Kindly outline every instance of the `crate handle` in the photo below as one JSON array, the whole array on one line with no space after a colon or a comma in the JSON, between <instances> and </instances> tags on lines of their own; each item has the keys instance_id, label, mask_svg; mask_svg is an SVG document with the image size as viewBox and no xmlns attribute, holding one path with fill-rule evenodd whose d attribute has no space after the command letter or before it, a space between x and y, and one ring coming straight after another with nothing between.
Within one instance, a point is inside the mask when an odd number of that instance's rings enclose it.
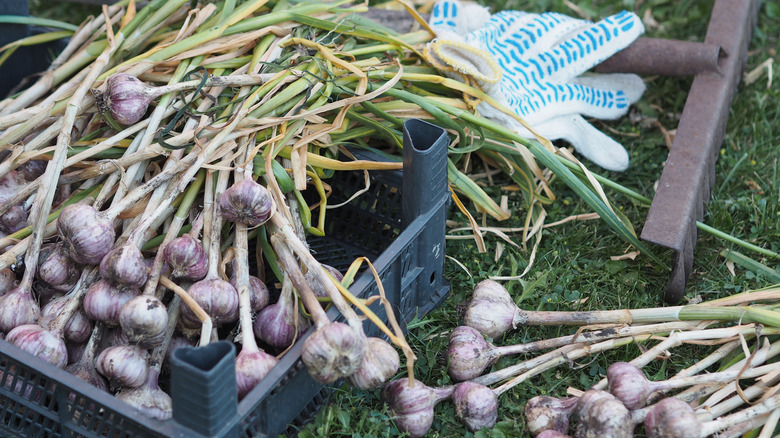
<instances>
[{"instance_id":1,"label":"crate handle","mask_svg":"<svg viewBox=\"0 0 780 438\"><path fill-rule=\"evenodd\" d=\"M235 376L235 348L232 343L222 340L203 347L180 347L173 352L171 359L171 394L173 405L173 420L199 434L212 437L238 437L238 397Z\"/></svg>"}]
</instances>

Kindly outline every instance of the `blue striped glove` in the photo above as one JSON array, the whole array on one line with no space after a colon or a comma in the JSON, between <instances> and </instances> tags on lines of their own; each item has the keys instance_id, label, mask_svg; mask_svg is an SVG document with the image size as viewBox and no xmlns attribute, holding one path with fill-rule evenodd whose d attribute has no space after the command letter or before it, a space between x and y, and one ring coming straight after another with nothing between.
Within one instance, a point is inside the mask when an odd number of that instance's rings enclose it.
<instances>
[{"instance_id":1,"label":"blue striped glove","mask_svg":"<svg viewBox=\"0 0 780 438\"><path fill-rule=\"evenodd\" d=\"M637 15L624 11L595 23L556 13L531 14L519 11L502 11L491 16L485 8L472 4L462 4L457 0L440 0L434 7L429 23L437 33L437 38L426 46L426 54L432 64L450 76L479 87L494 99L524 119L539 133L549 139L563 139L571 143L578 152L602 168L619 171L625 170L629 163L628 154L621 145L588 123L582 116L603 119L615 119L625 114L631 104L640 98L646 87L640 77L630 74L582 74L591 68L627 46L645 31ZM517 120L483 101L476 108L482 115L528 137L533 137Z\"/></svg>"}]
</instances>

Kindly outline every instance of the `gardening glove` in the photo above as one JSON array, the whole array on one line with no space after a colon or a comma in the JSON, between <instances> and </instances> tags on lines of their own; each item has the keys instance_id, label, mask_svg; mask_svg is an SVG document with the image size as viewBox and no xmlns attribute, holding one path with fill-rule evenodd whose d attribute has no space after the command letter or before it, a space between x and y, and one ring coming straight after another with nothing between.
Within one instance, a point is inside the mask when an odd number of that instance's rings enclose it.
<instances>
[{"instance_id":1,"label":"gardening glove","mask_svg":"<svg viewBox=\"0 0 780 438\"><path fill-rule=\"evenodd\" d=\"M524 119L536 132L549 139L565 139L581 154L596 164L608 170L623 171L629 166L628 153L621 145L588 123L582 116L603 119L615 119L625 114L631 104L640 98L645 88L642 79L632 74L582 74L627 46L645 31L641 21L635 14L624 11L595 23L556 13L531 14L520 11L502 11L491 16L486 8L473 4L463 4L456 0L440 0L434 7L429 23L437 33L437 38L427 45L425 53L432 64L449 76L479 87L489 96ZM483 101L476 108L482 115L526 137L534 137L516 119Z\"/></svg>"}]
</instances>

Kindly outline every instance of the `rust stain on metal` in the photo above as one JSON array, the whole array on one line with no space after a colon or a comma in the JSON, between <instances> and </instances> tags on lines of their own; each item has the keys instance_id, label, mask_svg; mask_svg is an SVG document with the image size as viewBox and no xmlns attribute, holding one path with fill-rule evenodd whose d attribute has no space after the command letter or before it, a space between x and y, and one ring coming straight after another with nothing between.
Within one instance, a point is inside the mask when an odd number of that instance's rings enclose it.
<instances>
[{"instance_id":1,"label":"rust stain on metal","mask_svg":"<svg viewBox=\"0 0 780 438\"><path fill-rule=\"evenodd\" d=\"M719 71L707 71L697 74L692 84L671 149L641 235L642 239L674 250L670 280L664 291L664 299L671 303L678 302L682 296L693 265L693 258L697 235L696 221L703 219L706 203L709 199L714 180L715 163L718 151L723 140L731 102L747 57L747 50L757 17L758 0L716 0L703 44L718 46L722 52L718 62Z\"/></svg>"}]
</instances>

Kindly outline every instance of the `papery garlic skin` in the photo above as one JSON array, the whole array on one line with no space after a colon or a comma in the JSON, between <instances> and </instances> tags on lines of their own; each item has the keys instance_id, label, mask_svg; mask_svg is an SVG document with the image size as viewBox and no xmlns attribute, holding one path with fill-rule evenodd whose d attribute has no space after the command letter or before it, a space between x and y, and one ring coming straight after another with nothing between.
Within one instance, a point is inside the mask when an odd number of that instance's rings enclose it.
<instances>
[{"instance_id":1,"label":"papery garlic skin","mask_svg":"<svg viewBox=\"0 0 780 438\"><path fill-rule=\"evenodd\" d=\"M265 187L250 179L244 179L235 183L222 194L219 199L220 210L225 219L231 222L243 222L249 227L255 227L263 224L269 219L273 209L273 200L271 194Z\"/></svg>"},{"instance_id":2,"label":"papery garlic skin","mask_svg":"<svg viewBox=\"0 0 780 438\"><path fill-rule=\"evenodd\" d=\"M622 403L609 392L591 389L587 391L579 398L575 413L578 419L574 434L574 438L602 438L606 437L617 438L631 438L633 434L633 425L629 411Z\"/></svg>"},{"instance_id":3,"label":"papery garlic skin","mask_svg":"<svg viewBox=\"0 0 780 438\"><path fill-rule=\"evenodd\" d=\"M347 377L348 382L354 386L361 389L373 389L378 388L398 372L400 364L400 358L395 348L390 344L382 339L374 337L368 337L367 342L366 351L360 366L356 372Z\"/></svg>"},{"instance_id":4,"label":"papery garlic skin","mask_svg":"<svg viewBox=\"0 0 780 438\"><path fill-rule=\"evenodd\" d=\"M235 365L236 379L239 401L247 394L280 362L276 357L262 351L253 351L250 349L242 349L240 353L237 355Z\"/></svg>"},{"instance_id":5,"label":"papery garlic skin","mask_svg":"<svg viewBox=\"0 0 780 438\"><path fill-rule=\"evenodd\" d=\"M68 364L67 348L63 340L37 324L25 324L17 327L10 331L6 336L5 340L19 348L59 368L63 368Z\"/></svg>"},{"instance_id":6,"label":"papery garlic skin","mask_svg":"<svg viewBox=\"0 0 780 438\"><path fill-rule=\"evenodd\" d=\"M301 357L310 375L320 383L332 383L341 378L348 377L359 369L366 347L366 337L345 323L333 322L318 329L305 340L302 348Z\"/></svg>"},{"instance_id":7,"label":"papery garlic skin","mask_svg":"<svg viewBox=\"0 0 780 438\"><path fill-rule=\"evenodd\" d=\"M492 428L495 424L497 420L498 410L498 404L497 397L493 391L486 386L473 382L463 382L456 385L453 392L452 399L455 409L457 417L463 422L470 431L474 432L486 428Z\"/></svg>"},{"instance_id":8,"label":"papery garlic skin","mask_svg":"<svg viewBox=\"0 0 780 438\"><path fill-rule=\"evenodd\" d=\"M113 385L117 387L132 388L139 387L146 381L149 371L149 355L147 351L133 345L120 346L110 347L102 351L97 357L95 361L95 369L102 375Z\"/></svg>"},{"instance_id":9,"label":"papery garlic skin","mask_svg":"<svg viewBox=\"0 0 780 438\"><path fill-rule=\"evenodd\" d=\"M658 402L650 408L647 415L644 420L645 432L648 438L697 438L700 436L701 426L691 406L680 399L669 397Z\"/></svg>"},{"instance_id":10,"label":"papery garlic skin","mask_svg":"<svg viewBox=\"0 0 780 438\"><path fill-rule=\"evenodd\" d=\"M609 366L607 370L608 390L630 410L640 409L646 405L649 398L654 391L653 385L639 368L634 365L627 362L615 362Z\"/></svg>"},{"instance_id":11,"label":"papery garlic skin","mask_svg":"<svg viewBox=\"0 0 780 438\"><path fill-rule=\"evenodd\" d=\"M465 325L472 327L484 335L492 338L496 338L524 323L526 319L521 310L516 306L511 297L503 286L492 280L483 280L476 286L470 303L466 310L464 317Z\"/></svg>"},{"instance_id":12,"label":"papery garlic skin","mask_svg":"<svg viewBox=\"0 0 780 438\"><path fill-rule=\"evenodd\" d=\"M112 249L115 238L115 231L112 223L100 214L91 206L85 204L77 203L66 206L62 209L57 220L57 231L63 243L63 250L69 258L79 264L98 265L106 254Z\"/></svg>"},{"instance_id":13,"label":"papery garlic skin","mask_svg":"<svg viewBox=\"0 0 780 438\"><path fill-rule=\"evenodd\" d=\"M388 405L393 414L393 419L400 430L407 433L412 437L422 437L430 430L434 417L434 408L437 403L451 396L454 390L453 386L442 388L432 388L415 379L410 387L409 379L403 378L389 382L382 388L381 397Z\"/></svg>"},{"instance_id":14,"label":"papery garlic skin","mask_svg":"<svg viewBox=\"0 0 780 438\"><path fill-rule=\"evenodd\" d=\"M494 346L486 341L477 329L467 326L459 326L454 329L450 335L447 353L448 365L448 374L456 381L464 381L476 378L489 366L498 358L493 354Z\"/></svg>"},{"instance_id":15,"label":"papery garlic skin","mask_svg":"<svg viewBox=\"0 0 780 438\"><path fill-rule=\"evenodd\" d=\"M536 436L542 432L548 430L552 430L563 433L569 430L569 421L578 402L578 398L572 397L561 399L549 396L536 396L528 400L524 408L524 413L528 430L532 435Z\"/></svg>"}]
</instances>

